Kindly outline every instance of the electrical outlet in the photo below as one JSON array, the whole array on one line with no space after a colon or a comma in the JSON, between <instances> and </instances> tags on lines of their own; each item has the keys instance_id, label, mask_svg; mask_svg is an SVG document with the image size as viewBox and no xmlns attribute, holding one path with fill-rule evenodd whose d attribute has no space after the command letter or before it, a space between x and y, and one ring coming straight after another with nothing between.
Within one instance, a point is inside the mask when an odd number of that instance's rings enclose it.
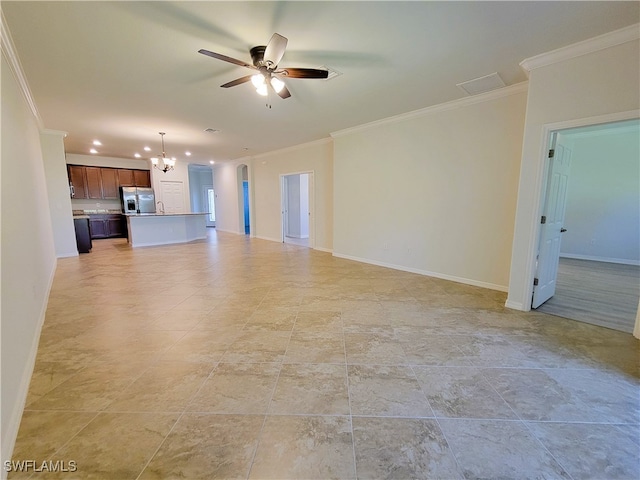
<instances>
[{"instance_id":1,"label":"electrical outlet","mask_svg":"<svg viewBox=\"0 0 640 480\"><path fill-rule=\"evenodd\" d=\"M596 239L594 238L593 237L590 241L590 245L592 246L596 245Z\"/></svg>"},{"instance_id":2,"label":"electrical outlet","mask_svg":"<svg viewBox=\"0 0 640 480\"><path fill-rule=\"evenodd\" d=\"M389 245L388 244L386 241L384 244L383 242L383 250L388 250Z\"/></svg>"}]
</instances>

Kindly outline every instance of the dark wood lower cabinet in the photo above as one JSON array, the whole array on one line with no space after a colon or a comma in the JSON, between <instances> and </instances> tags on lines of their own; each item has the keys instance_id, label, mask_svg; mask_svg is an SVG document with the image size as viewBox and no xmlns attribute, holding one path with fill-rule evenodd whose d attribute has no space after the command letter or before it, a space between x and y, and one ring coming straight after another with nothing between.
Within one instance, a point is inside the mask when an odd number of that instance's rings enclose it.
<instances>
[{"instance_id":1,"label":"dark wood lower cabinet","mask_svg":"<svg viewBox=\"0 0 640 480\"><path fill-rule=\"evenodd\" d=\"M125 218L123 215L115 214L91 214L89 222L91 233L91 238L94 239L118 237L122 237L126 236L126 229Z\"/></svg>"},{"instance_id":2,"label":"dark wood lower cabinet","mask_svg":"<svg viewBox=\"0 0 640 480\"><path fill-rule=\"evenodd\" d=\"M79 253L89 253L92 248L92 244L90 236L90 232L89 219L85 217L81 218L74 218L74 224L76 235L77 248Z\"/></svg>"}]
</instances>

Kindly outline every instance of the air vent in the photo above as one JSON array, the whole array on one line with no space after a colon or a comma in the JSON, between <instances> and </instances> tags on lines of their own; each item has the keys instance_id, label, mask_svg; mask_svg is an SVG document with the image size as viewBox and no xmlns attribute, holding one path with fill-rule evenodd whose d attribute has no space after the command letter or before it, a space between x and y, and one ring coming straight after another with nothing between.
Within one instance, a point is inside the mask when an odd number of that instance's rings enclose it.
<instances>
[{"instance_id":1,"label":"air vent","mask_svg":"<svg viewBox=\"0 0 640 480\"><path fill-rule=\"evenodd\" d=\"M210 128L208 128L204 130L205 132L210 133L219 133L220 131L221 130Z\"/></svg>"},{"instance_id":2,"label":"air vent","mask_svg":"<svg viewBox=\"0 0 640 480\"><path fill-rule=\"evenodd\" d=\"M324 69L328 71L329 73L327 79L324 79L328 81L343 74L340 72L330 67L326 66L322 66L321 69Z\"/></svg>"},{"instance_id":3,"label":"air vent","mask_svg":"<svg viewBox=\"0 0 640 480\"><path fill-rule=\"evenodd\" d=\"M499 73L492 73L492 74L481 77L457 84L456 85L468 95L476 95L507 86L504 82L498 74Z\"/></svg>"}]
</instances>

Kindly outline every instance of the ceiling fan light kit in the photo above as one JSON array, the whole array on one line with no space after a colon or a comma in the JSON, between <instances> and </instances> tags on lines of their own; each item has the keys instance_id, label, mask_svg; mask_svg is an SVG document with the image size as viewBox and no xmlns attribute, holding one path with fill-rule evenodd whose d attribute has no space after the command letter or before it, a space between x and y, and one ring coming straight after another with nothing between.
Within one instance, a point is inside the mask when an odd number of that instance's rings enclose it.
<instances>
[{"instance_id":1,"label":"ceiling fan light kit","mask_svg":"<svg viewBox=\"0 0 640 480\"><path fill-rule=\"evenodd\" d=\"M269 42L266 46L256 46L250 49L252 64L220 54L203 49L197 52L229 63L259 71L255 74L245 76L221 85L222 88L230 88L250 81L259 95L267 96L270 88L283 99L289 98L291 94L281 77L308 79L327 79L329 75L329 70L306 68L287 68L279 69L278 65L284 55L288 41L284 36L274 33Z\"/></svg>"}]
</instances>

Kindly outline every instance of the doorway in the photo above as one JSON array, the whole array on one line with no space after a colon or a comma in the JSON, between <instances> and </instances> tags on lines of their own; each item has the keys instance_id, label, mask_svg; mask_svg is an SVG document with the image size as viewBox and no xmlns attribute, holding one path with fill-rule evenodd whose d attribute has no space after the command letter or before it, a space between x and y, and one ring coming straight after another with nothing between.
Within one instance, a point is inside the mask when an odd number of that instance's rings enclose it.
<instances>
[{"instance_id":1,"label":"doorway","mask_svg":"<svg viewBox=\"0 0 640 480\"><path fill-rule=\"evenodd\" d=\"M312 200L313 184L313 172L303 172L297 173L281 175L281 212L282 216L281 221L281 238L283 243L292 244L308 247L313 247L313 204Z\"/></svg>"},{"instance_id":2,"label":"doorway","mask_svg":"<svg viewBox=\"0 0 640 480\"><path fill-rule=\"evenodd\" d=\"M245 235L251 235L250 206L249 174L247 165L242 164L238 166L237 170L238 190L238 209L239 233L244 232Z\"/></svg>"},{"instance_id":3,"label":"doorway","mask_svg":"<svg viewBox=\"0 0 640 480\"><path fill-rule=\"evenodd\" d=\"M213 185L204 185L202 193L202 201L205 208L204 212L207 213L206 220L206 227L215 227L215 193Z\"/></svg>"},{"instance_id":4,"label":"doorway","mask_svg":"<svg viewBox=\"0 0 640 480\"><path fill-rule=\"evenodd\" d=\"M540 230L540 236L532 301L532 308L543 312L631 333L635 324L640 293L640 216L639 193L640 121L631 120L563 129L549 132L550 151ZM554 162L561 166L563 157L569 157L569 163L563 171Z\"/></svg>"}]
</instances>

